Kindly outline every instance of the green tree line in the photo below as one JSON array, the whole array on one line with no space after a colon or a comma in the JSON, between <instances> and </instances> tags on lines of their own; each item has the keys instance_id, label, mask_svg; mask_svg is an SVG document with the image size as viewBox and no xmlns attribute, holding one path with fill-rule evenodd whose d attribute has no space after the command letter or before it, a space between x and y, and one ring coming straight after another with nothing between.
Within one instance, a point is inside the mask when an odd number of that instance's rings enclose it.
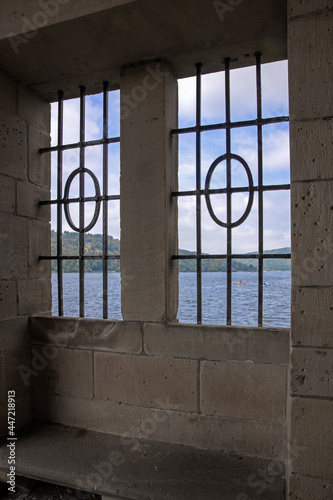
<instances>
[{"instance_id":1,"label":"green tree line","mask_svg":"<svg viewBox=\"0 0 333 500\"><path fill-rule=\"evenodd\" d=\"M62 253L66 256L79 256L79 233L64 231L62 238ZM84 252L86 256L102 255L103 251L103 236L100 234L85 234L84 241ZM225 259L202 259L202 272L227 272L227 264ZM290 259L264 259L264 271L285 271L290 270ZM258 264L257 259L244 259L240 260L233 260L231 269L235 272L240 271L255 272L258 268ZM85 272L102 272L103 267L103 263L102 259L85 259ZM193 258L186 260L178 260L179 272L196 272L196 262ZM120 256L120 241L108 235L108 255ZM79 272L79 260L63 260L63 272ZM117 260L108 260L108 272L120 272L120 262L118 258ZM57 234L53 229L51 232L51 251L54 256L57 254ZM290 253L290 248L282 248L263 252L273 254L286 253ZM179 250L179 255L195 255L195 253L185 250ZM52 261L52 271L56 271L57 267L56 260Z\"/></svg>"}]
</instances>

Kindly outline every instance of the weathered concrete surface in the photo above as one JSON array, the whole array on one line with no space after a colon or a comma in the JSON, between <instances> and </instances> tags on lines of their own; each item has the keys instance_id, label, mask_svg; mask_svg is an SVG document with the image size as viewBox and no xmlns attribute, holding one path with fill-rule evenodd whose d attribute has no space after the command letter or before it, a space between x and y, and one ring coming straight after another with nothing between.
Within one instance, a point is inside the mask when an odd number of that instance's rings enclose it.
<instances>
[{"instance_id":1,"label":"weathered concrete surface","mask_svg":"<svg viewBox=\"0 0 333 500\"><path fill-rule=\"evenodd\" d=\"M324 484L326 480L333 480L333 429L332 425L333 417L333 401L307 398L293 398L291 412L291 471L301 476L301 475L322 478Z\"/></svg>"},{"instance_id":2,"label":"weathered concrete surface","mask_svg":"<svg viewBox=\"0 0 333 500\"><path fill-rule=\"evenodd\" d=\"M128 440L115 436L86 431L81 429L50 425L36 427L20 436L20 452L17 456L16 469L17 474L87 491L95 491L101 494L125 500L178 500L182 499L201 500L215 500L219 498L230 500L237 498L255 498L259 488L258 484L251 483L251 478L261 481L260 485L265 493L265 500L284 500L284 481L280 479L284 472L283 463L230 455L219 452L204 451L193 448L150 441ZM0 450L0 470L8 470L6 441ZM266 475L267 481L263 481L260 471Z\"/></svg>"},{"instance_id":3,"label":"weathered concrete surface","mask_svg":"<svg viewBox=\"0 0 333 500\"><path fill-rule=\"evenodd\" d=\"M297 396L333 397L333 350L318 349L311 349L307 348L301 349L293 349L291 363L292 361L292 392Z\"/></svg>"},{"instance_id":4,"label":"weathered concrete surface","mask_svg":"<svg viewBox=\"0 0 333 500\"><path fill-rule=\"evenodd\" d=\"M161 356L172 356L196 359L202 359L224 361L252 361L257 363L280 364L289 364L290 334L288 329L240 327L174 324L150 323L144 323L144 347L146 354Z\"/></svg>"},{"instance_id":5,"label":"weathered concrete surface","mask_svg":"<svg viewBox=\"0 0 333 500\"><path fill-rule=\"evenodd\" d=\"M252 363L228 362L224 363L212 362L202 362L201 367L201 384L200 388L201 410L203 414L254 420L272 422L283 423L285 419L285 414L287 379L287 367Z\"/></svg>"},{"instance_id":6,"label":"weathered concrete surface","mask_svg":"<svg viewBox=\"0 0 333 500\"><path fill-rule=\"evenodd\" d=\"M171 255L177 252L177 215L176 204L172 203L171 192L177 189L177 171L176 166L177 150L170 137L170 129L177 127L177 81L168 64L160 63L124 70L121 79L122 90L121 97L121 138L120 218L122 222L121 241L121 268L122 314L124 320L149 321L166 321L176 319L178 306L178 281L177 264L171 260Z\"/></svg>"},{"instance_id":7,"label":"weathered concrete surface","mask_svg":"<svg viewBox=\"0 0 333 500\"><path fill-rule=\"evenodd\" d=\"M140 323L106 320L52 317L47 316L45 317L34 317L30 318L30 335L31 341L35 344L49 344L61 347L74 347L82 349L90 349L120 353L135 354L141 353L142 349L142 336Z\"/></svg>"},{"instance_id":8,"label":"weathered concrete surface","mask_svg":"<svg viewBox=\"0 0 333 500\"><path fill-rule=\"evenodd\" d=\"M94 377L95 389L95 399L104 400L145 407L175 409L182 411L197 412L197 387L198 365L197 361L169 358L155 358L140 356L128 356L97 352L94 356L95 373Z\"/></svg>"},{"instance_id":9,"label":"weathered concrete surface","mask_svg":"<svg viewBox=\"0 0 333 500\"><path fill-rule=\"evenodd\" d=\"M96 91L96 82L107 80L116 88L119 84L120 67L166 57L175 69L177 75L181 77L195 74L195 63L200 61L206 64L206 72L216 71L221 68L221 60L227 56L238 59L238 65L249 65L249 59L246 55L261 49L266 61L286 58L286 22L287 0L256 0L221 2L208 2L204 0L179 0L175 3L162 0L132 2L112 8L112 0L100 2L54 0L60 9L56 16L46 15L43 1L15 2L20 7L7 23L8 17L13 10L12 2L7 0L0 25L0 58L2 67L26 85L31 87L49 100L55 100L57 89L62 88L73 96L78 96L78 85L85 85L90 93ZM20 32L24 32L18 37L12 36ZM221 5L228 5L225 11Z\"/></svg>"}]
</instances>

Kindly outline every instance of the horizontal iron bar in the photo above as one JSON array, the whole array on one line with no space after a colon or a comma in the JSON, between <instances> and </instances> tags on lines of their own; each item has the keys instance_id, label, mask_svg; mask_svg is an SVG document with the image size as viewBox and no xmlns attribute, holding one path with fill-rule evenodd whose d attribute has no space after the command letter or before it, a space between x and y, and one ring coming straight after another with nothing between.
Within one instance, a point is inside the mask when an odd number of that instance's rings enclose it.
<instances>
[{"instance_id":1,"label":"horizontal iron bar","mask_svg":"<svg viewBox=\"0 0 333 500\"><path fill-rule=\"evenodd\" d=\"M287 259L291 258L291 254L262 254L261 256L258 254L230 254L231 259L258 259L261 257L264 259L279 259L279 258L283 259ZM226 254L202 254L200 255L173 255L172 258L174 260L201 260L222 259L227 259L228 255Z\"/></svg>"},{"instance_id":2,"label":"horizontal iron bar","mask_svg":"<svg viewBox=\"0 0 333 500\"><path fill-rule=\"evenodd\" d=\"M39 260L91 260L101 260L105 259L110 260L118 260L120 259L120 255L104 255L106 256L100 255L95 255L91 256L87 255L84 255L80 256L39 256Z\"/></svg>"},{"instance_id":3,"label":"horizontal iron bar","mask_svg":"<svg viewBox=\"0 0 333 500\"><path fill-rule=\"evenodd\" d=\"M237 193L255 191L253 192L262 191L269 191L286 190L290 190L290 184L283 184L279 185L270 185L258 187L259 186L253 186L252 188L248 187L223 188L219 189L209 189L208 192L209 195L214 194L218 194ZM189 196L193 195L194 196L198 194L205 195L206 191L202 189L199 193L195 190L189 191L185 191L171 192L171 196L177 197L184 196Z\"/></svg>"},{"instance_id":4,"label":"horizontal iron bar","mask_svg":"<svg viewBox=\"0 0 333 500\"><path fill-rule=\"evenodd\" d=\"M62 151L72 149L84 148L87 147L101 145L105 144L118 143L120 142L120 137L115 137L113 138L102 139L87 141L80 142L64 145L60 145L43 148L39 149L40 154L57 151Z\"/></svg>"},{"instance_id":5,"label":"horizontal iron bar","mask_svg":"<svg viewBox=\"0 0 333 500\"><path fill-rule=\"evenodd\" d=\"M188 127L184 128L172 129L171 132L172 135L209 131L227 129L241 128L251 126L266 125L270 124L288 122L290 117L282 116L278 117L266 118L235 122L227 122L208 125L204 125Z\"/></svg>"},{"instance_id":6,"label":"horizontal iron bar","mask_svg":"<svg viewBox=\"0 0 333 500\"><path fill-rule=\"evenodd\" d=\"M81 202L93 202L107 200L105 201L120 200L120 195L111 195L107 196L99 195L101 196L89 197L85 197L81 199L80 197L76 198L63 198L59 200L58 199L52 200L40 201L37 205L44 206L42 205L63 204L67 204Z\"/></svg>"}]
</instances>

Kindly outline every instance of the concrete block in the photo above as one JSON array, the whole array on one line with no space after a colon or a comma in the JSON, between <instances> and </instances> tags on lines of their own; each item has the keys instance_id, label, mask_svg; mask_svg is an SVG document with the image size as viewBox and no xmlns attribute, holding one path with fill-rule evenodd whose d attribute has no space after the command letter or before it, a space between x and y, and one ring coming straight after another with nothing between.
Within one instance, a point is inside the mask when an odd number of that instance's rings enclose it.
<instances>
[{"instance_id":1,"label":"concrete block","mask_svg":"<svg viewBox=\"0 0 333 500\"><path fill-rule=\"evenodd\" d=\"M1 173L20 179L25 179L27 174L27 129L24 121L15 115L4 110L0 109L0 157Z\"/></svg>"},{"instance_id":2,"label":"concrete block","mask_svg":"<svg viewBox=\"0 0 333 500\"><path fill-rule=\"evenodd\" d=\"M333 397L333 350L302 348L295 348L292 352L292 392L297 396Z\"/></svg>"},{"instance_id":3,"label":"concrete block","mask_svg":"<svg viewBox=\"0 0 333 500\"><path fill-rule=\"evenodd\" d=\"M332 425L333 417L333 400L326 400L303 398L292 398L291 407L291 435L290 440L297 452L292 455L290 462L290 471L302 475L306 475L326 478L328 480L333 478L333 429Z\"/></svg>"},{"instance_id":4,"label":"concrete block","mask_svg":"<svg viewBox=\"0 0 333 500\"><path fill-rule=\"evenodd\" d=\"M0 318L8 318L16 316L17 312L17 285L16 281L10 280L4 280L0 282Z\"/></svg>"},{"instance_id":5,"label":"concrete block","mask_svg":"<svg viewBox=\"0 0 333 500\"><path fill-rule=\"evenodd\" d=\"M34 317L30 319L30 333L32 342L39 344L52 344L64 347L78 347L82 349L90 349L131 354L139 354L142 350L142 339L141 326L139 323L131 322L89 319L72 319L56 317Z\"/></svg>"},{"instance_id":6,"label":"concrete block","mask_svg":"<svg viewBox=\"0 0 333 500\"><path fill-rule=\"evenodd\" d=\"M240 327L189 325L153 323L144 323L144 349L150 355L178 357L224 361L232 360L243 361L249 360L261 363L274 363L278 364L289 363L289 355L290 333L288 329Z\"/></svg>"},{"instance_id":7,"label":"concrete block","mask_svg":"<svg viewBox=\"0 0 333 500\"><path fill-rule=\"evenodd\" d=\"M28 347L29 343L28 318L24 317L16 317L16 318L0 321L0 351L6 351L18 348Z\"/></svg>"},{"instance_id":8,"label":"concrete block","mask_svg":"<svg viewBox=\"0 0 333 500\"><path fill-rule=\"evenodd\" d=\"M39 256L43 255L44 256L51 255L51 244L50 227L49 223L40 222L36 220L28 220L28 227L29 248L28 269L28 274L29 278L44 278L48 277L51 278L51 262L46 260L40 260Z\"/></svg>"},{"instance_id":9,"label":"concrete block","mask_svg":"<svg viewBox=\"0 0 333 500\"><path fill-rule=\"evenodd\" d=\"M297 16L307 15L312 13L316 13L327 10L332 7L330 0L307 0L306 2L298 0L288 0L288 15L290 19Z\"/></svg>"},{"instance_id":10,"label":"concrete block","mask_svg":"<svg viewBox=\"0 0 333 500\"><path fill-rule=\"evenodd\" d=\"M120 210L122 223L121 245L122 293L122 312L124 320L153 321L175 320L177 314L178 290L177 264L171 261L171 256L177 249L177 217L176 204L171 201L169 193L177 187L176 152L170 139L170 130L177 125L177 81L166 63L161 62L147 66L140 66L125 70L121 77L121 116L121 155L122 161Z\"/></svg>"},{"instance_id":11,"label":"concrete block","mask_svg":"<svg viewBox=\"0 0 333 500\"><path fill-rule=\"evenodd\" d=\"M327 347L332 346L332 331L333 317L332 292L332 288L302 288L292 287L292 311L291 320L292 344L295 346L320 346Z\"/></svg>"},{"instance_id":12,"label":"concrete block","mask_svg":"<svg viewBox=\"0 0 333 500\"><path fill-rule=\"evenodd\" d=\"M0 211L14 214L16 206L16 189L15 180L11 178L0 175Z\"/></svg>"},{"instance_id":13,"label":"concrete block","mask_svg":"<svg viewBox=\"0 0 333 500\"><path fill-rule=\"evenodd\" d=\"M41 188L29 182L17 182L17 214L21 216L29 217L49 222L50 218L50 206L38 206L39 201L44 201L50 199L50 194L49 189Z\"/></svg>"},{"instance_id":14,"label":"concrete block","mask_svg":"<svg viewBox=\"0 0 333 500\"><path fill-rule=\"evenodd\" d=\"M103 401L89 400L43 393L37 392L33 392L32 397L34 418L38 420L45 420L80 428L101 432L119 435L125 435L129 437L137 437L140 433L140 408L136 407Z\"/></svg>"},{"instance_id":15,"label":"concrete block","mask_svg":"<svg viewBox=\"0 0 333 500\"><path fill-rule=\"evenodd\" d=\"M291 229L292 243L292 277L294 286L323 286L333 285L333 241L331 233L331 229L333 222L333 181L324 181L322 182L311 182L297 183L292 185L292 225Z\"/></svg>"},{"instance_id":16,"label":"concrete block","mask_svg":"<svg viewBox=\"0 0 333 500\"><path fill-rule=\"evenodd\" d=\"M51 311L51 283L49 279L31 279L29 280L23 280L18 282L18 301L19 313L20 315L41 314L46 314Z\"/></svg>"},{"instance_id":17,"label":"concrete block","mask_svg":"<svg viewBox=\"0 0 333 500\"><path fill-rule=\"evenodd\" d=\"M31 368L35 371L31 376L34 391L45 394L57 394L61 396L68 396L80 398L93 399L93 375L92 352L74 349L64 349L56 347L46 346L36 346L31 349Z\"/></svg>"},{"instance_id":18,"label":"concrete block","mask_svg":"<svg viewBox=\"0 0 333 500\"><path fill-rule=\"evenodd\" d=\"M13 80L4 72L0 70L0 90L1 88L0 97L0 107L9 112L14 113L18 110L16 109L17 105L17 83Z\"/></svg>"},{"instance_id":19,"label":"concrete block","mask_svg":"<svg viewBox=\"0 0 333 500\"><path fill-rule=\"evenodd\" d=\"M297 19L289 23L288 57L289 65L290 99L290 116L292 120L325 117L333 117L333 101L329 97L333 92L333 70L331 62L331 49L333 42L333 10L324 13Z\"/></svg>"},{"instance_id":20,"label":"concrete block","mask_svg":"<svg viewBox=\"0 0 333 500\"><path fill-rule=\"evenodd\" d=\"M18 115L28 123L32 123L35 128L38 128L45 133L50 134L50 116L51 108L50 103L46 102L40 97L29 89L20 84L18 86Z\"/></svg>"},{"instance_id":21,"label":"concrete block","mask_svg":"<svg viewBox=\"0 0 333 500\"><path fill-rule=\"evenodd\" d=\"M288 498L292 500L331 500L333 497L333 480L322 478L311 477L295 474L291 474L289 478L289 494Z\"/></svg>"},{"instance_id":22,"label":"concrete block","mask_svg":"<svg viewBox=\"0 0 333 500\"><path fill-rule=\"evenodd\" d=\"M163 405L169 409L177 409L181 411L197 412L197 361L166 358L153 358L141 356L129 356L97 352L94 357L95 375L95 396L97 400L109 400L115 402L145 407L159 408Z\"/></svg>"},{"instance_id":23,"label":"concrete block","mask_svg":"<svg viewBox=\"0 0 333 500\"><path fill-rule=\"evenodd\" d=\"M28 157L29 161L28 168L28 177L31 182L43 188L48 190L50 189L51 175L51 154L49 153L39 154L39 148L45 148L50 146L50 135L31 125L29 125L28 136Z\"/></svg>"},{"instance_id":24,"label":"concrete block","mask_svg":"<svg viewBox=\"0 0 333 500\"><path fill-rule=\"evenodd\" d=\"M217 450L228 453L271 459L283 460L286 456L287 452L286 444L287 440L285 426L280 424L230 418L223 418L166 410L157 410L141 408L141 432L140 436L142 439L176 443L203 449Z\"/></svg>"},{"instance_id":25,"label":"concrete block","mask_svg":"<svg viewBox=\"0 0 333 500\"><path fill-rule=\"evenodd\" d=\"M327 119L323 120L317 120L297 122L290 123L290 134L291 140L290 144L291 154L291 182L316 180L331 179L332 175L331 170L331 160L333 152L333 119Z\"/></svg>"},{"instance_id":26,"label":"concrete block","mask_svg":"<svg viewBox=\"0 0 333 500\"><path fill-rule=\"evenodd\" d=\"M267 365L248 362L228 362L224 363L208 362L201 362L200 387L201 410L204 415L218 415L228 418L232 418L256 420L263 422L272 422L281 423L285 421L286 407L287 368L283 366Z\"/></svg>"},{"instance_id":27,"label":"concrete block","mask_svg":"<svg viewBox=\"0 0 333 500\"><path fill-rule=\"evenodd\" d=\"M0 213L0 252L1 258L0 275L0 279L22 278L27 275L28 236L27 233L27 220L7 214Z\"/></svg>"}]
</instances>

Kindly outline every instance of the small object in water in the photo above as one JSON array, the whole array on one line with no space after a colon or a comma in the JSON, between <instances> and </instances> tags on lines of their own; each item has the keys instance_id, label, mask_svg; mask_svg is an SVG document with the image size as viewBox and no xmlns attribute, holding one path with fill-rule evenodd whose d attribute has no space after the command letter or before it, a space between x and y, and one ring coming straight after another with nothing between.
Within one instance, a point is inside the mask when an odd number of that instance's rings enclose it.
<instances>
[{"instance_id":1,"label":"small object in water","mask_svg":"<svg viewBox=\"0 0 333 500\"><path fill-rule=\"evenodd\" d=\"M268 286L268 283L267 282L263 282L263 286Z\"/></svg>"},{"instance_id":2,"label":"small object in water","mask_svg":"<svg viewBox=\"0 0 333 500\"><path fill-rule=\"evenodd\" d=\"M246 282L240 279L239 279L234 282L232 283L238 285L242 284L246 284Z\"/></svg>"}]
</instances>

